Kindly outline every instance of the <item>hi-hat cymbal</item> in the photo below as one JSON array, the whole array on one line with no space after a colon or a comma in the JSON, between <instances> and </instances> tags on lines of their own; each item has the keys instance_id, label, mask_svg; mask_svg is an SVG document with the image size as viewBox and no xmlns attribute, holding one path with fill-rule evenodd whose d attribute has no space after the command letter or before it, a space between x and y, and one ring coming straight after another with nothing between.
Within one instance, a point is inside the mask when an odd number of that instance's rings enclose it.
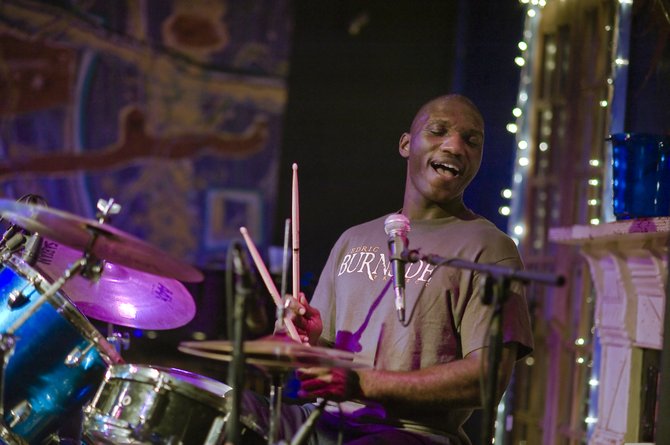
<instances>
[{"instance_id":1,"label":"hi-hat cymbal","mask_svg":"<svg viewBox=\"0 0 670 445\"><path fill-rule=\"evenodd\" d=\"M30 232L35 232L44 237L83 252L90 242L93 233L97 238L90 252L95 257L155 275L173 278L185 282L198 282L203 280L203 275L199 270L188 264L133 236L111 226L48 207L20 203L12 200L0 199L0 214L6 219Z\"/></svg>"},{"instance_id":2,"label":"hi-hat cymbal","mask_svg":"<svg viewBox=\"0 0 670 445\"><path fill-rule=\"evenodd\" d=\"M193 319L196 309L192 296L184 286L177 280L148 273L104 261L102 272L96 282L77 275L69 278L61 289L82 313L89 317L117 325L144 329L161 330L181 327ZM50 240L44 238L41 251L34 266L42 274L53 281L59 278L69 265L81 258L82 253Z\"/></svg>"},{"instance_id":3,"label":"hi-hat cymbal","mask_svg":"<svg viewBox=\"0 0 670 445\"><path fill-rule=\"evenodd\" d=\"M243 348L246 363L273 370L287 370L310 367L345 368L358 368L365 366L354 361L354 356L352 352L320 347L314 347L296 342L289 338L282 336L269 336L256 340L243 342ZM234 346L232 342L219 340L208 340L206 341L185 341L180 343L179 350L188 354L223 361L232 361Z\"/></svg>"}]
</instances>

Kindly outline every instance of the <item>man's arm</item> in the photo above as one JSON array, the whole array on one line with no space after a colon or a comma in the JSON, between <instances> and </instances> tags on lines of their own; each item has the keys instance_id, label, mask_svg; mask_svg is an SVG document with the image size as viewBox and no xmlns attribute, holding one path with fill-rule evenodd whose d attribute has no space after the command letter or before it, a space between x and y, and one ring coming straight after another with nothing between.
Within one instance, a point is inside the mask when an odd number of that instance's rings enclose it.
<instances>
[{"instance_id":1,"label":"man's arm","mask_svg":"<svg viewBox=\"0 0 670 445\"><path fill-rule=\"evenodd\" d=\"M472 352L462 359L413 371L357 370L359 387L357 396L390 405L401 402L404 406L455 408L481 408L482 397L481 396L482 384L487 374L487 356L488 348L482 348ZM510 380L516 358L516 344L512 343L504 346L498 373L498 389L495 400L499 401Z\"/></svg>"},{"instance_id":2,"label":"man's arm","mask_svg":"<svg viewBox=\"0 0 670 445\"><path fill-rule=\"evenodd\" d=\"M462 359L413 371L394 371L367 369L357 369L352 371L340 369L314 368L301 370L298 376L301 381L301 397L322 397L335 400L360 399L376 401L390 408L402 406L403 410L449 409L454 408L463 409L481 407L481 382L485 380L487 369L487 348L482 348L472 352ZM516 343L511 343L504 346L498 373L498 389L495 400L499 401L510 380L516 358Z\"/></svg>"}]
</instances>

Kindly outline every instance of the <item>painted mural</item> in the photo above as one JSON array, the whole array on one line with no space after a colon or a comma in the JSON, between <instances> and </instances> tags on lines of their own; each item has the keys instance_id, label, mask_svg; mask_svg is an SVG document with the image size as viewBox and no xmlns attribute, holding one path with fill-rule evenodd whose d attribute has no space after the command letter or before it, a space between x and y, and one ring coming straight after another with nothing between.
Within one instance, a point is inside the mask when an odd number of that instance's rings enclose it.
<instances>
[{"instance_id":1,"label":"painted mural","mask_svg":"<svg viewBox=\"0 0 670 445\"><path fill-rule=\"evenodd\" d=\"M113 198L123 209L109 223L201 268L223 267L226 248L232 240L239 239L239 227L245 225L258 245L266 247L272 227L278 180L282 116L285 106L291 26L289 0L202 0L48 1L6 0L0 8L0 197L16 199L27 193L42 195L49 206L94 219L97 200Z\"/></svg>"}]
</instances>

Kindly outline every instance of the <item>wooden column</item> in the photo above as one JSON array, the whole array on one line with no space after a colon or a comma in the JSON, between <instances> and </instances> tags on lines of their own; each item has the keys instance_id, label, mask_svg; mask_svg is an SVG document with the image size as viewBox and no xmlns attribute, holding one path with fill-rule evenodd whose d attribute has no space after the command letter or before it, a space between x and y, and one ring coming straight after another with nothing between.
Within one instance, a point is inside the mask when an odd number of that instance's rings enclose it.
<instances>
[{"instance_id":1,"label":"wooden column","mask_svg":"<svg viewBox=\"0 0 670 445\"><path fill-rule=\"evenodd\" d=\"M589 445L614 445L639 442L642 393L642 358L644 349L662 350L663 320L667 271L667 241L670 230L670 217L621 221L593 226L580 225L564 228L555 228L550 231L550 241L579 246L580 252L588 263L596 292L595 324L601 348L601 361L599 377L598 420Z\"/></svg>"}]
</instances>

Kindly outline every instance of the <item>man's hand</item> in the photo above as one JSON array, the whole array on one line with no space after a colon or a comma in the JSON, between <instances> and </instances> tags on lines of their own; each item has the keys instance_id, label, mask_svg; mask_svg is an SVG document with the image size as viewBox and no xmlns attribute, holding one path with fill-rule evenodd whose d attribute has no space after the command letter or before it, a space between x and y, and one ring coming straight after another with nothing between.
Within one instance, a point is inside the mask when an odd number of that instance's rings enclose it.
<instances>
[{"instance_id":1,"label":"man's hand","mask_svg":"<svg viewBox=\"0 0 670 445\"><path fill-rule=\"evenodd\" d=\"M358 374L354 371L342 368L326 368L314 367L297 369L296 376L300 382L300 388L298 392L299 397L304 398L314 398L321 397L329 400L340 401L352 399L360 395L360 388Z\"/></svg>"},{"instance_id":2,"label":"man's hand","mask_svg":"<svg viewBox=\"0 0 670 445\"><path fill-rule=\"evenodd\" d=\"M317 345L323 329L322 319L319 310L309 305L304 293L300 292L297 300L290 295L286 295L287 303L287 317L290 317L293 321L300 338L303 343L308 343L314 346Z\"/></svg>"}]
</instances>

